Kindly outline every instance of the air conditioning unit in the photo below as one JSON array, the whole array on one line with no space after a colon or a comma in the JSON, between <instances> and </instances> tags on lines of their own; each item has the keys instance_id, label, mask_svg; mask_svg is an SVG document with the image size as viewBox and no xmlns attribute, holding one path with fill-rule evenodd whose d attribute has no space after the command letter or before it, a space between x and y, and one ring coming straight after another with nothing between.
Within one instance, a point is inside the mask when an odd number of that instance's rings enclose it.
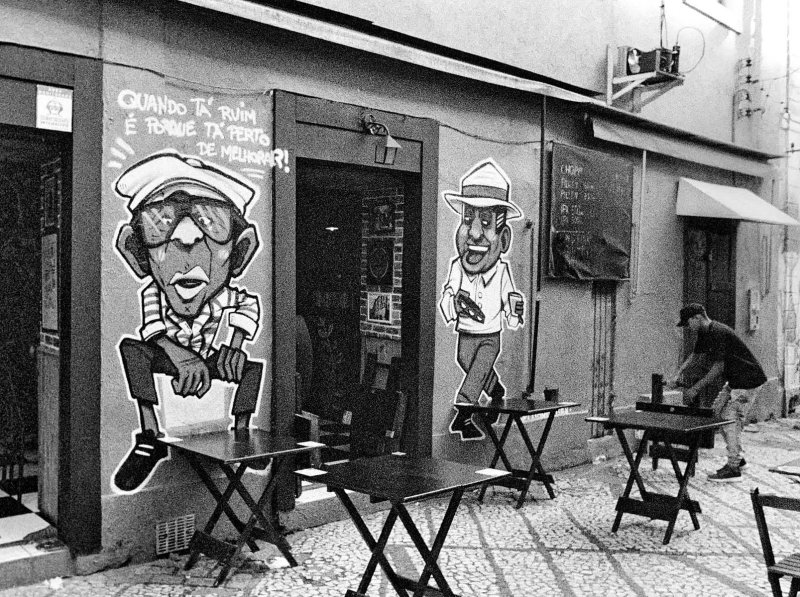
<instances>
[{"instance_id":1,"label":"air conditioning unit","mask_svg":"<svg viewBox=\"0 0 800 597\"><path fill-rule=\"evenodd\" d=\"M676 45L672 49L658 48L650 51L644 52L637 48L629 47L623 47L620 53L624 55L624 66L626 75L634 75L652 73L655 75L665 74L672 75L679 75L679 58L680 48Z\"/></svg>"}]
</instances>

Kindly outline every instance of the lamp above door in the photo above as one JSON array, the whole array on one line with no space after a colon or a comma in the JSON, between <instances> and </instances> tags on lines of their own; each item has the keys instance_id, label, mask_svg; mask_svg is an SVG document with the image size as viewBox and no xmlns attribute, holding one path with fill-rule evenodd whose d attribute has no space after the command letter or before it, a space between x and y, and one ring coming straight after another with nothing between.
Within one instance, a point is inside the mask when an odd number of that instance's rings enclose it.
<instances>
[{"instance_id":1,"label":"lamp above door","mask_svg":"<svg viewBox=\"0 0 800 597\"><path fill-rule=\"evenodd\" d=\"M375 148L375 163L385 165L394 165L397 153L401 146L390 134L388 128L385 124L376 121L372 114L367 114L362 117L361 122L362 128L371 135L383 135L383 138L378 141Z\"/></svg>"}]
</instances>

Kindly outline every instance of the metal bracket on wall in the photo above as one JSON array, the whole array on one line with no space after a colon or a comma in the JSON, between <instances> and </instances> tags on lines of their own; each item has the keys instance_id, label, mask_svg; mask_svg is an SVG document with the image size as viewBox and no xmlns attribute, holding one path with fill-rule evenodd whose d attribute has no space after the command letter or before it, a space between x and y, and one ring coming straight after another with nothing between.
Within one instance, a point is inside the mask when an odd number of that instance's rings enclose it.
<instances>
[{"instance_id":1,"label":"metal bracket on wall","mask_svg":"<svg viewBox=\"0 0 800 597\"><path fill-rule=\"evenodd\" d=\"M683 84L685 76L661 71L641 73L632 75L615 76L615 70L617 61L612 46L607 45L607 76L605 101L608 106L612 106L614 101L629 93L639 90L651 94L647 97L636 102L636 111L659 97L671 89ZM615 86L625 85L620 89L614 92Z\"/></svg>"}]
</instances>

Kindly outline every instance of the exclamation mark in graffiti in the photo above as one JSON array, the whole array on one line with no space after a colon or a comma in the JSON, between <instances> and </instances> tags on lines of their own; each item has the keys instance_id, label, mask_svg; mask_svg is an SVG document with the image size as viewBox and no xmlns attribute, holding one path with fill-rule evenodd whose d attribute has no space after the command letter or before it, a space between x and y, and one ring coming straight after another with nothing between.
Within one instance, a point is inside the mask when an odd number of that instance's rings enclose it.
<instances>
[{"instance_id":1,"label":"exclamation mark in graffiti","mask_svg":"<svg viewBox=\"0 0 800 597\"><path fill-rule=\"evenodd\" d=\"M273 150L273 155L276 167L283 170L284 172L289 173L290 172L289 161L289 154L287 150L277 148Z\"/></svg>"}]
</instances>

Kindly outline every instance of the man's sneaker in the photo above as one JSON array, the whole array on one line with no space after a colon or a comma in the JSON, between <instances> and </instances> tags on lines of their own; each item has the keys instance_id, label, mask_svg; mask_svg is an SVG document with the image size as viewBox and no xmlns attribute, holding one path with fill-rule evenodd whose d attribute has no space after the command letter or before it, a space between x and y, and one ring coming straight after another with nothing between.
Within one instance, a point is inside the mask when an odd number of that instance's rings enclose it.
<instances>
[{"instance_id":1,"label":"man's sneaker","mask_svg":"<svg viewBox=\"0 0 800 597\"><path fill-rule=\"evenodd\" d=\"M717 473L708 475L708 480L718 482L733 482L740 481L742 477L740 472L731 468L726 465L726 466L721 469Z\"/></svg>"},{"instance_id":2,"label":"man's sneaker","mask_svg":"<svg viewBox=\"0 0 800 597\"><path fill-rule=\"evenodd\" d=\"M143 484L154 470L159 461L167 457L168 451L167 446L158 441L155 433L149 429L135 435L135 441L132 448L114 476L113 481L114 485L122 491L129 492L135 490Z\"/></svg>"},{"instance_id":3,"label":"man's sneaker","mask_svg":"<svg viewBox=\"0 0 800 597\"><path fill-rule=\"evenodd\" d=\"M739 468L738 466L739 471L749 466L743 457L740 461ZM727 464L722 467L716 471L717 474L721 473L725 470L729 468L728 464Z\"/></svg>"}]
</instances>

